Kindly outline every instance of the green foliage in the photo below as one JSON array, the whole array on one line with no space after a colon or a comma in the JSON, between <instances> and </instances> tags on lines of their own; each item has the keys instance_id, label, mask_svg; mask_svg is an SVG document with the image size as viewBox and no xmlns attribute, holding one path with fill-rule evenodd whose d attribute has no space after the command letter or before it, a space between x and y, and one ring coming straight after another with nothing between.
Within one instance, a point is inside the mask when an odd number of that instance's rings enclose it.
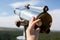
<instances>
[{"instance_id":1,"label":"green foliage","mask_svg":"<svg viewBox=\"0 0 60 40\"><path fill-rule=\"evenodd\" d=\"M16 37L20 35L21 37L23 34L22 30L14 30L12 31L0 31L0 40L16 40ZM60 32L51 32L48 34L40 33L39 38L38 40L60 40Z\"/></svg>"},{"instance_id":2,"label":"green foliage","mask_svg":"<svg viewBox=\"0 0 60 40\"><path fill-rule=\"evenodd\" d=\"M51 32L48 34L40 33L39 38L38 40L60 40L60 32Z\"/></svg>"},{"instance_id":3,"label":"green foliage","mask_svg":"<svg viewBox=\"0 0 60 40\"><path fill-rule=\"evenodd\" d=\"M6 30L8 31L4 30L6 31L0 31L0 40L16 40L17 35L18 36L22 36L23 34L22 30L16 30L10 31Z\"/></svg>"}]
</instances>

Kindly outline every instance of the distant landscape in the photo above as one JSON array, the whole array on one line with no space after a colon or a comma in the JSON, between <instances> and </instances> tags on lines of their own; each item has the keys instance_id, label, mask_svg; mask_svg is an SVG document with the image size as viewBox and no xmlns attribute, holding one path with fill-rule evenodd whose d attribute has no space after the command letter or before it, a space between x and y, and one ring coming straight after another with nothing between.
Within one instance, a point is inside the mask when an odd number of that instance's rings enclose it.
<instances>
[{"instance_id":1,"label":"distant landscape","mask_svg":"<svg viewBox=\"0 0 60 40\"><path fill-rule=\"evenodd\" d=\"M40 33L39 38L39 40L60 40L60 31L53 31L48 34L44 34Z\"/></svg>"},{"instance_id":2,"label":"distant landscape","mask_svg":"<svg viewBox=\"0 0 60 40\"><path fill-rule=\"evenodd\" d=\"M18 40L16 39L17 36L22 36L23 35L23 31L19 29L10 29L9 28L4 30L0 30L0 40ZM49 34L40 33L39 38L38 40L60 40L60 31L52 31ZM0 28L1 29L1 28ZM8 30L9 29L9 30Z\"/></svg>"},{"instance_id":3,"label":"distant landscape","mask_svg":"<svg viewBox=\"0 0 60 40\"><path fill-rule=\"evenodd\" d=\"M0 28L0 40L17 40L16 36L17 37L18 36L22 36L23 35L23 31L19 29L15 28Z\"/></svg>"}]
</instances>

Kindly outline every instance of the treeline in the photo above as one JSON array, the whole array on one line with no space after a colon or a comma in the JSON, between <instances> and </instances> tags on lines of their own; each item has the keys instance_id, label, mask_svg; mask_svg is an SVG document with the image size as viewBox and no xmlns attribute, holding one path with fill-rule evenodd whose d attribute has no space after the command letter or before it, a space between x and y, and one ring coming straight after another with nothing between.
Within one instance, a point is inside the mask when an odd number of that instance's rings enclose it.
<instances>
[{"instance_id":1,"label":"treeline","mask_svg":"<svg viewBox=\"0 0 60 40\"><path fill-rule=\"evenodd\" d=\"M22 30L18 31L20 30L17 31L17 30L13 31L0 31L0 40L16 40L17 35L18 36L22 36L23 34Z\"/></svg>"},{"instance_id":2,"label":"treeline","mask_svg":"<svg viewBox=\"0 0 60 40\"><path fill-rule=\"evenodd\" d=\"M0 40L17 40L16 37L18 36L22 36L23 34L22 30L17 30L19 31L15 30L17 31L0 31ZM51 32L48 34L40 33L39 38L38 40L60 40L60 32Z\"/></svg>"},{"instance_id":3,"label":"treeline","mask_svg":"<svg viewBox=\"0 0 60 40\"><path fill-rule=\"evenodd\" d=\"M51 32L48 34L40 33L39 38L39 40L60 40L60 30L59 32L55 31L57 32Z\"/></svg>"}]
</instances>

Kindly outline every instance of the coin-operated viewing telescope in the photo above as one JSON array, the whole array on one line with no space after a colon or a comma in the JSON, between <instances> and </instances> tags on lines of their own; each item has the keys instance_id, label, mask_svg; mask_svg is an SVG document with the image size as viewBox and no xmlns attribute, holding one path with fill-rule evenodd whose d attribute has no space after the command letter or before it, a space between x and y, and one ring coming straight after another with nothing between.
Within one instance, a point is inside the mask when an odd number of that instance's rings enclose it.
<instances>
[{"instance_id":1,"label":"coin-operated viewing telescope","mask_svg":"<svg viewBox=\"0 0 60 40\"><path fill-rule=\"evenodd\" d=\"M38 26L41 30L40 30L40 33L49 33L50 32L50 28L52 23L52 18L51 15L47 12L49 10L48 6L44 6L44 7L33 7L33 6L30 6L30 4L27 5L25 5L25 9L20 10L19 8L16 8L14 11L14 13L19 15L20 20L16 22L16 25L17 27L20 27L21 25L25 27L25 31L28 26L29 23L29 21L32 18L33 15L36 19L41 19L41 21L40 24L37 25L35 25L35 30ZM41 8L41 10L43 10L43 12L37 12L36 10L39 10L39 8ZM35 10L35 9L37 9ZM34 10L33 10L34 9Z\"/></svg>"}]
</instances>

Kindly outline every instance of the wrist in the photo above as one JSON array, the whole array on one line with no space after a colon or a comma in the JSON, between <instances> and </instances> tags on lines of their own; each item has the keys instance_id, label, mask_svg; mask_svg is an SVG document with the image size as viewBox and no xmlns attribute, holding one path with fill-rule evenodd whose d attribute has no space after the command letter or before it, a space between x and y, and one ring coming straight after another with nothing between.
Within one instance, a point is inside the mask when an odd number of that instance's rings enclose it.
<instances>
[{"instance_id":1,"label":"wrist","mask_svg":"<svg viewBox=\"0 0 60 40\"><path fill-rule=\"evenodd\" d=\"M38 39L32 38L27 38L27 40L36 40Z\"/></svg>"}]
</instances>

